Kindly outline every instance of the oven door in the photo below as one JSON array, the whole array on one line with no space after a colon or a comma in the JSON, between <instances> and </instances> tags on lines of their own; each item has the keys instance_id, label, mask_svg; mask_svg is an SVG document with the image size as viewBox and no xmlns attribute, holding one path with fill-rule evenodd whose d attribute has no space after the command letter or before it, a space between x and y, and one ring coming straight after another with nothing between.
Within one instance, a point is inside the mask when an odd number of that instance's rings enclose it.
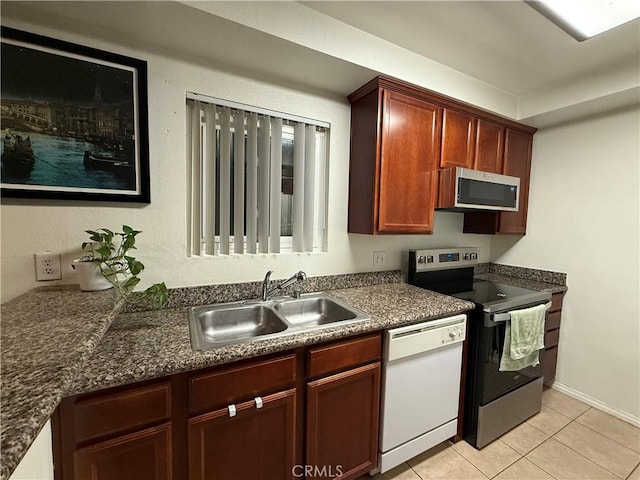
<instances>
[{"instance_id":1,"label":"oven door","mask_svg":"<svg viewBox=\"0 0 640 480\"><path fill-rule=\"evenodd\" d=\"M527 367L518 371L500 371L499 368L503 350L506 326L507 321L492 321L487 313L485 315L485 321L480 335L478 365L480 369L480 386L478 399L479 405L484 405L542 376L542 369L539 363L536 367Z\"/></svg>"}]
</instances>

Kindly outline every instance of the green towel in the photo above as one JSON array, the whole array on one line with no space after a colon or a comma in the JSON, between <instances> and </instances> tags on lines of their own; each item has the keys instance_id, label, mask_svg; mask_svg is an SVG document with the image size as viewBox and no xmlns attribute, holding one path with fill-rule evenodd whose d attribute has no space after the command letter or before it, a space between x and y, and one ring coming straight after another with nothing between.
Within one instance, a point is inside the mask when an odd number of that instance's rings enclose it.
<instances>
[{"instance_id":1,"label":"green towel","mask_svg":"<svg viewBox=\"0 0 640 480\"><path fill-rule=\"evenodd\" d=\"M510 312L511 319L506 325L503 352L500 365L500 371L516 371L529 366L535 366L539 364L539 350L544 348L544 343L545 313L546 309L545 305L539 305L534 307Z\"/></svg>"}]
</instances>

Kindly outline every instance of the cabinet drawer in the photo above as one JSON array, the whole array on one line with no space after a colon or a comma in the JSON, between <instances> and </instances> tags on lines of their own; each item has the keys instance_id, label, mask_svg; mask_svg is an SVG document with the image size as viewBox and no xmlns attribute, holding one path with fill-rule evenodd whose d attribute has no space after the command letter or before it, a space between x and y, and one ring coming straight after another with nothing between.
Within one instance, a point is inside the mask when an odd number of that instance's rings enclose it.
<instances>
[{"instance_id":1,"label":"cabinet drawer","mask_svg":"<svg viewBox=\"0 0 640 480\"><path fill-rule=\"evenodd\" d=\"M379 333L374 335L343 341L320 347L312 348L308 351L307 362L307 369L309 377L316 377L360 365L377 360L381 357L381 336Z\"/></svg>"},{"instance_id":2,"label":"cabinet drawer","mask_svg":"<svg viewBox=\"0 0 640 480\"><path fill-rule=\"evenodd\" d=\"M117 434L126 431L130 431L168 418L171 414L171 397L170 386L168 382L114 393L91 398L80 399L74 404L75 420L75 438L77 443L99 437Z\"/></svg>"},{"instance_id":3,"label":"cabinet drawer","mask_svg":"<svg viewBox=\"0 0 640 480\"><path fill-rule=\"evenodd\" d=\"M544 340L544 344L546 348L547 348L558 345L559 339L559 334L560 330L559 329L556 329L552 330L547 330L545 333Z\"/></svg>"},{"instance_id":4,"label":"cabinet drawer","mask_svg":"<svg viewBox=\"0 0 640 480\"><path fill-rule=\"evenodd\" d=\"M556 293L552 294L552 300L551 298L552 305L550 309L550 312L561 310L564 294L564 292L558 292L560 293Z\"/></svg>"},{"instance_id":5,"label":"cabinet drawer","mask_svg":"<svg viewBox=\"0 0 640 480\"><path fill-rule=\"evenodd\" d=\"M559 328L561 320L561 311L554 311L556 312L552 312L548 313L546 318L545 325L545 330L550 330L554 329Z\"/></svg>"},{"instance_id":6,"label":"cabinet drawer","mask_svg":"<svg viewBox=\"0 0 640 480\"><path fill-rule=\"evenodd\" d=\"M295 382L296 372L295 355L291 354L286 356L242 365L193 376L189 381L189 396L190 412L195 413L224 407L228 405L287 388Z\"/></svg>"}]
</instances>

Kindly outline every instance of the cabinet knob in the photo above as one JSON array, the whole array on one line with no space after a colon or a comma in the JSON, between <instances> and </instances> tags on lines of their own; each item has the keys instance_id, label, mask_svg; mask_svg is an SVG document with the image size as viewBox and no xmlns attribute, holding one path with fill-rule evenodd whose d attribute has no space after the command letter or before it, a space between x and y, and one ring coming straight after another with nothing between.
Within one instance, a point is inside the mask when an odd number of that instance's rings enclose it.
<instances>
[{"instance_id":1,"label":"cabinet knob","mask_svg":"<svg viewBox=\"0 0 640 480\"><path fill-rule=\"evenodd\" d=\"M235 404L230 404L232 405L228 405L228 409L229 417L232 417L236 416L237 412L237 410Z\"/></svg>"},{"instance_id":2,"label":"cabinet knob","mask_svg":"<svg viewBox=\"0 0 640 480\"><path fill-rule=\"evenodd\" d=\"M263 407L263 401L261 397L255 397L254 399L256 406L257 409L259 409Z\"/></svg>"}]
</instances>

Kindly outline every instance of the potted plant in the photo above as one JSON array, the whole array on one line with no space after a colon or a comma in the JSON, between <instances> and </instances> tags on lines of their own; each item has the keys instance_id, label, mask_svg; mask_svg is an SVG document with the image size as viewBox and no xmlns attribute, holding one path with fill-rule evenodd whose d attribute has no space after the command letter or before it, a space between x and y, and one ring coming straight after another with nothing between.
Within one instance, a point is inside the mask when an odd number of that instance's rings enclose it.
<instances>
[{"instance_id":1,"label":"potted plant","mask_svg":"<svg viewBox=\"0 0 640 480\"><path fill-rule=\"evenodd\" d=\"M79 259L73 261L72 267L78 272L80 288L87 291L102 290L115 287L120 298L129 303L137 302L145 298L151 299L154 306L158 308L165 304L168 298L167 286L163 282L152 285L142 292L137 292L133 296L133 289L140 281L139 275L144 269L144 264L131 255L130 251L136 249L135 243L136 237L141 232L133 229L127 225L123 225L122 232L114 232L105 228L86 231L91 241L82 243L82 250L87 253Z\"/></svg>"}]
</instances>

